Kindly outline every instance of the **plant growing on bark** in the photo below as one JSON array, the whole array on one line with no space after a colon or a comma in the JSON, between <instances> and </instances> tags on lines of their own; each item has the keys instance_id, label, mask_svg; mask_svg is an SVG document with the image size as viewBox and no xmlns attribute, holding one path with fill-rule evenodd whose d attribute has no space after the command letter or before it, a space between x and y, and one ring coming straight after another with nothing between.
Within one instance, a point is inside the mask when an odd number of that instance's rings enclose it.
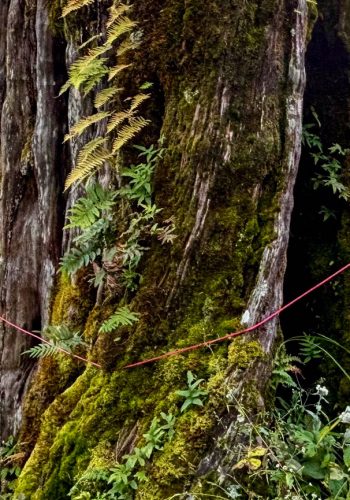
<instances>
[{"instance_id":1,"label":"plant growing on bark","mask_svg":"<svg viewBox=\"0 0 350 500\"><path fill-rule=\"evenodd\" d=\"M309 150L315 166L318 170L312 180L314 189L324 188L331 189L334 195L346 201L350 200L350 189L344 183L342 177L342 160L350 153L350 149L347 149L336 143L332 144L326 152L319 135L313 131L315 126L321 127L321 124L314 110L313 115L317 124L306 124L303 129L303 144L307 146ZM327 206L322 206L319 213L323 216L324 222L330 218L334 217L334 213Z\"/></svg>"},{"instance_id":2,"label":"plant growing on bark","mask_svg":"<svg viewBox=\"0 0 350 500\"><path fill-rule=\"evenodd\" d=\"M129 326L138 321L139 319L139 314L131 312L128 307L124 306L125 307L119 307L114 314L109 317L101 326L99 330L100 333L109 333L115 330L121 326Z\"/></svg>"},{"instance_id":3,"label":"plant growing on bark","mask_svg":"<svg viewBox=\"0 0 350 500\"><path fill-rule=\"evenodd\" d=\"M80 50L84 52L70 67L68 80L61 90L61 94L71 87L81 91L86 95L100 84L104 77L108 77L109 85L97 93L94 102L95 106L98 110L103 107L107 109L82 118L73 126L65 138L66 141L81 135L90 127L103 121L105 131L103 135L93 139L82 147L78 155L76 164L66 181L66 190L76 182L80 182L92 175L107 162L110 166L118 167L118 157L120 149L131 140L150 122L138 114L139 108L143 102L150 98L150 94L143 92L148 86L143 85L138 93L128 100L128 106L121 107L117 105L117 100L122 89L117 87L113 82L120 73L131 65L118 63L118 59L128 51L136 49L139 45L139 37L136 33L135 29L138 24L127 16L132 6L124 4L118 0L114 0L110 8L105 41L97 46L96 41L101 37L93 37L81 46ZM69 0L63 10L63 16L67 16L72 12L92 2L82 0ZM117 61L116 65L110 66L112 53Z\"/></svg>"},{"instance_id":4,"label":"plant growing on bark","mask_svg":"<svg viewBox=\"0 0 350 500\"><path fill-rule=\"evenodd\" d=\"M41 343L24 352L23 354L27 354L32 358L40 358L57 355L60 351L61 348L70 353L74 352L79 346L86 346L86 344L83 340L80 333L76 331L72 332L66 325L51 325L46 328L44 332L44 336L51 344Z\"/></svg>"},{"instance_id":5,"label":"plant growing on bark","mask_svg":"<svg viewBox=\"0 0 350 500\"><path fill-rule=\"evenodd\" d=\"M18 444L13 436L11 436L0 444L0 498L3 500L13 498L13 491L15 482L21 471L20 467L18 465L18 460L23 458L24 454L18 451Z\"/></svg>"},{"instance_id":6,"label":"plant growing on bark","mask_svg":"<svg viewBox=\"0 0 350 500\"><path fill-rule=\"evenodd\" d=\"M149 149L141 146L134 146L141 152L139 156L144 157L145 161L139 164L121 170L122 176L131 181L119 189L114 191L102 188L98 183L90 185L86 188L86 195L78 199L74 206L69 210L68 223L64 228L77 230L78 234L73 238L73 247L63 257L61 261L61 271L71 275L81 268L93 263L95 267L95 277L93 281L95 286L99 286L106 281L118 288L125 287L130 290L135 290L139 275L136 270L144 252L149 249L140 242L155 236L163 243L172 243L175 238L175 226L173 217L162 222L157 221L162 210L152 202L152 175L155 168L164 151L163 147L156 148L152 145ZM125 220L126 229L118 235L116 231L116 225L114 213L118 205L126 213Z\"/></svg>"},{"instance_id":7,"label":"plant growing on bark","mask_svg":"<svg viewBox=\"0 0 350 500\"><path fill-rule=\"evenodd\" d=\"M181 412L183 412L192 405L196 405L203 406L203 398L207 396L208 392L204 390L199 387L203 380L204 379L196 379L196 378L191 371L187 371L187 383L188 387L186 390L182 390L176 391L176 394L180 396L185 399L185 400L181 407Z\"/></svg>"},{"instance_id":8,"label":"plant growing on bark","mask_svg":"<svg viewBox=\"0 0 350 500\"><path fill-rule=\"evenodd\" d=\"M78 480L69 493L69 495L73 500L97 498L102 499L120 499L131 500L138 487L141 482L147 481L146 468L149 461L153 453L157 450L161 450L166 442L171 440L174 434L175 416L170 413L166 414L162 412L159 418L155 417L152 421L150 428L143 436L145 443L141 448L135 447L131 453L122 457L123 461L112 468L108 469L88 469L84 475ZM90 491L94 491L94 496L90 496Z\"/></svg>"}]
</instances>

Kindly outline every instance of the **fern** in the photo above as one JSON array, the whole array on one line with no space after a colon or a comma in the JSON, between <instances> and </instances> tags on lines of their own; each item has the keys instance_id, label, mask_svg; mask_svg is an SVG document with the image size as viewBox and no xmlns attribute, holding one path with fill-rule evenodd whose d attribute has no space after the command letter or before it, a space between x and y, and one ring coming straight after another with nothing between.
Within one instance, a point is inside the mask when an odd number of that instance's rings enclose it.
<instances>
[{"instance_id":1,"label":"fern","mask_svg":"<svg viewBox=\"0 0 350 500\"><path fill-rule=\"evenodd\" d=\"M95 85L97 85L103 77L108 74L110 70L106 65L107 59L105 58L91 60L84 65L79 64L79 60L72 64L69 71L69 79L62 87L59 93L61 95L72 86L77 89L82 89L86 95Z\"/></svg>"},{"instance_id":2,"label":"fern","mask_svg":"<svg viewBox=\"0 0 350 500\"><path fill-rule=\"evenodd\" d=\"M94 154L97 150L105 145L106 141L106 139L102 137L97 137L84 145L79 152L77 159L77 165L79 165L84 162L89 160L89 159L93 153Z\"/></svg>"},{"instance_id":3,"label":"fern","mask_svg":"<svg viewBox=\"0 0 350 500\"><path fill-rule=\"evenodd\" d=\"M82 50L84 48L90 44L93 41L97 39L101 38L102 35L100 33L95 35L94 35L89 38L89 39L84 42L78 47L78 51Z\"/></svg>"},{"instance_id":4,"label":"fern","mask_svg":"<svg viewBox=\"0 0 350 500\"><path fill-rule=\"evenodd\" d=\"M77 228L84 229L89 227L102 217L102 211L112 209L115 203L116 192L112 191L104 190L100 184L95 184L86 188L86 196L79 198L72 208L69 211L69 224L66 225L64 229L73 228Z\"/></svg>"},{"instance_id":5,"label":"fern","mask_svg":"<svg viewBox=\"0 0 350 500\"><path fill-rule=\"evenodd\" d=\"M291 388L296 388L297 386L290 373L300 373L300 369L293 363L303 363L299 357L291 355L285 352L284 345L277 353L276 357L274 361L274 368L272 372L272 379L271 386L276 389L280 385Z\"/></svg>"},{"instance_id":6,"label":"fern","mask_svg":"<svg viewBox=\"0 0 350 500\"><path fill-rule=\"evenodd\" d=\"M99 218L79 235L75 237L73 241L80 246L89 248L93 249L104 246L104 238L108 233L111 226L111 220L107 217L102 217L104 218Z\"/></svg>"},{"instance_id":7,"label":"fern","mask_svg":"<svg viewBox=\"0 0 350 500\"><path fill-rule=\"evenodd\" d=\"M121 17L113 24L109 28L107 34L107 45L111 45L121 36L126 33L130 32L137 24L136 22L125 16L126 17Z\"/></svg>"},{"instance_id":8,"label":"fern","mask_svg":"<svg viewBox=\"0 0 350 500\"><path fill-rule=\"evenodd\" d=\"M86 345L81 336L79 331L72 331L64 324L59 325L49 325L44 331L45 336L52 342L57 345L69 351L71 351L80 345Z\"/></svg>"},{"instance_id":9,"label":"fern","mask_svg":"<svg viewBox=\"0 0 350 500\"><path fill-rule=\"evenodd\" d=\"M73 248L62 257L60 265L60 270L65 273L69 275L73 274L81 268L89 265L89 263L93 262L98 256L102 254L102 250L100 248L96 248L92 249L87 246L83 246L80 248Z\"/></svg>"},{"instance_id":10,"label":"fern","mask_svg":"<svg viewBox=\"0 0 350 500\"><path fill-rule=\"evenodd\" d=\"M142 93L133 97L130 108L130 111L135 112L137 109L141 104L141 103L150 98L150 94L146 94Z\"/></svg>"},{"instance_id":11,"label":"fern","mask_svg":"<svg viewBox=\"0 0 350 500\"><path fill-rule=\"evenodd\" d=\"M131 64L117 64L116 66L112 67L109 71L108 81L110 81L120 73L120 72L129 67L133 65Z\"/></svg>"},{"instance_id":12,"label":"fern","mask_svg":"<svg viewBox=\"0 0 350 500\"><path fill-rule=\"evenodd\" d=\"M99 330L100 333L109 333L121 326L129 326L138 321L139 321L139 314L131 312L127 306L118 308L116 312L107 320L102 324Z\"/></svg>"},{"instance_id":13,"label":"fern","mask_svg":"<svg viewBox=\"0 0 350 500\"><path fill-rule=\"evenodd\" d=\"M103 111L81 119L71 128L70 133L65 135L64 142L65 142L73 138L82 134L87 128L96 123L110 116L110 112Z\"/></svg>"},{"instance_id":14,"label":"fern","mask_svg":"<svg viewBox=\"0 0 350 500\"><path fill-rule=\"evenodd\" d=\"M107 23L107 28L108 28L117 21L120 17L121 16L131 10L132 6L130 5L126 5L121 3L121 4L117 6L116 4L112 5L109 12L109 17Z\"/></svg>"},{"instance_id":15,"label":"fern","mask_svg":"<svg viewBox=\"0 0 350 500\"><path fill-rule=\"evenodd\" d=\"M122 90L124 90L121 88L113 87L111 88L107 88L100 91L96 96L94 102L94 107L99 108L106 104Z\"/></svg>"},{"instance_id":16,"label":"fern","mask_svg":"<svg viewBox=\"0 0 350 500\"><path fill-rule=\"evenodd\" d=\"M323 354L322 350L319 346L320 339L315 336L304 334L299 341L300 346L299 351L300 355L304 358L304 362L307 363L312 360L318 359L322 358Z\"/></svg>"},{"instance_id":17,"label":"fern","mask_svg":"<svg viewBox=\"0 0 350 500\"><path fill-rule=\"evenodd\" d=\"M83 180L101 167L111 158L111 154L103 148L99 148L83 160L77 163L76 167L72 171L68 176L66 180L65 187L66 191L74 182Z\"/></svg>"},{"instance_id":18,"label":"fern","mask_svg":"<svg viewBox=\"0 0 350 500\"><path fill-rule=\"evenodd\" d=\"M93 3L95 1L93 0L68 0L68 1L65 7L63 8L62 13L62 17L64 17L68 15L68 14L85 6L87 6Z\"/></svg>"},{"instance_id":19,"label":"fern","mask_svg":"<svg viewBox=\"0 0 350 500\"><path fill-rule=\"evenodd\" d=\"M109 121L107 125L107 133L109 133L124 122L124 121L132 117L132 113L129 112L131 111L120 111L115 113L111 116Z\"/></svg>"},{"instance_id":20,"label":"fern","mask_svg":"<svg viewBox=\"0 0 350 500\"><path fill-rule=\"evenodd\" d=\"M45 343L41 343L23 352L23 354L27 354L32 358L42 358L56 355L59 351L55 345L47 344Z\"/></svg>"},{"instance_id":21,"label":"fern","mask_svg":"<svg viewBox=\"0 0 350 500\"><path fill-rule=\"evenodd\" d=\"M123 55L125 53L131 50L135 50L139 45L139 43L131 40L124 40L120 45L117 50L117 57L119 57Z\"/></svg>"},{"instance_id":22,"label":"fern","mask_svg":"<svg viewBox=\"0 0 350 500\"><path fill-rule=\"evenodd\" d=\"M23 354L29 354L30 357L35 358L41 358L55 355L60 352L60 348L71 353L74 349L80 345L85 345L85 344L79 332L71 332L66 325L51 325L46 328L44 332L50 343L41 343L24 352Z\"/></svg>"},{"instance_id":23,"label":"fern","mask_svg":"<svg viewBox=\"0 0 350 500\"><path fill-rule=\"evenodd\" d=\"M147 120L142 117L136 117L131 119L129 124L124 126L119 132L117 137L113 143L112 151L114 155L118 151L129 141L135 137L137 133L138 133L146 126L150 123L150 120Z\"/></svg>"}]
</instances>

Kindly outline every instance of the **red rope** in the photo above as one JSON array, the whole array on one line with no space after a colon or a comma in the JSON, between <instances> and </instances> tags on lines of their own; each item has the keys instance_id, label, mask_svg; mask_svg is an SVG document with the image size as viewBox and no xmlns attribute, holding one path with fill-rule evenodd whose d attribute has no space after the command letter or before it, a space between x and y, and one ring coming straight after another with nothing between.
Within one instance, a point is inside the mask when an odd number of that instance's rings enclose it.
<instances>
[{"instance_id":1,"label":"red rope","mask_svg":"<svg viewBox=\"0 0 350 500\"><path fill-rule=\"evenodd\" d=\"M291 301L259 322L243 330L231 333L219 338L214 339L194 345L168 352L156 357L155 357L141 361L127 365L123 368L131 368L143 365L163 359L168 357L177 355L221 342L237 337L255 330L266 323L270 321L282 312L303 298L333 279L333 278L342 273L350 267L350 263L349 263L325 279Z\"/></svg>"},{"instance_id":2,"label":"red rope","mask_svg":"<svg viewBox=\"0 0 350 500\"><path fill-rule=\"evenodd\" d=\"M237 337L255 330L266 323L270 321L282 312L327 283L345 271L350 268L350 263L349 263L297 297L274 312L259 322L243 330L231 333L219 338L213 339L208 341L171 351L155 357L129 364L123 367L125 369L131 368L147 364L194 350L205 347ZM60 347L55 345L35 334L24 329L0 316L0 320L24 334L40 340L42 342L55 347L58 351L84 362L92 365L98 368L102 368L101 365L85 358L74 354Z\"/></svg>"},{"instance_id":3,"label":"red rope","mask_svg":"<svg viewBox=\"0 0 350 500\"><path fill-rule=\"evenodd\" d=\"M41 342L54 347L59 351L63 353L72 357L99 368L103 368L100 364L96 363L78 355L76 355L56 345L51 343L45 339L31 332L26 330L4 318L4 317L0 316L0 321L1 321L14 328L20 332L24 334L32 337L39 340Z\"/></svg>"}]
</instances>

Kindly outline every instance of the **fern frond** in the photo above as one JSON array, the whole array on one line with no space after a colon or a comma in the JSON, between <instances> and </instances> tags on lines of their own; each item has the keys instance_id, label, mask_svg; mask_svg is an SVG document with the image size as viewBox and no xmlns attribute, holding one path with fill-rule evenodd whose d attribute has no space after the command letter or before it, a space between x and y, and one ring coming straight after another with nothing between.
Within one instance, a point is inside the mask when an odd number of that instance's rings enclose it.
<instances>
[{"instance_id":1,"label":"fern frond","mask_svg":"<svg viewBox=\"0 0 350 500\"><path fill-rule=\"evenodd\" d=\"M131 50L134 50L139 47L140 44L134 41L130 40L124 40L120 45L117 50L117 57L120 57L125 53Z\"/></svg>"},{"instance_id":2,"label":"fern frond","mask_svg":"<svg viewBox=\"0 0 350 500\"><path fill-rule=\"evenodd\" d=\"M127 111L122 111L114 113L110 118L110 119L107 125L107 133L109 133L124 122L125 120L130 119L133 115L129 110Z\"/></svg>"},{"instance_id":3,"label":"fern frond","mask_svg":"<svg viewBox=\"0 0 350 500\"><path fill-rule=\"evenodd\" d=\"M73 228L86 229L96 222L102 215L102 211L112 209L115 203L116 191L104 190L100 184L94 184L86 187L86 196L78 199L71 209L70 208L68 214L69 223L63 229Z\"/></svg>"},{"instance_id":4,"label":"fern frond","mask_svg":"<svg viewBox=\"0 0 350 500\"><path fill-rule=\"evenodd\" d=\"M97 258L103 252L98 248L93 250L86 247L80 248L73 248L63 256L60 262L60 270L66 274L71 275L81 268L87 266Z\"/></svg>"},{"instance_id":5,"label":"fern frond","mask_svg":"<svg viewBox=\"0 0 350 500\"><path fill-rule=\"evenodd\" d=\"M71 128L70 133L65 135L64 142L65 142L73 138L82 134L87 128L96 123L110 116L110 112L100 112L81 119Z\"/></svg>"},{"instance_id":6,"label":"fern frond","mask_svg":"<svg viewBox=\"0 0 350 500\"><path fill-rule=\"evenodd\" d=\"M129 326L138 321L139 321L139 314L131 312L127 306L118 308L116 312L107 320L102 324L99 330L100 333L109 333L121 326Z\"/></svg>"},{"instance_id":7,"label":"fern frond","mask_svg":"<svg viewBox=\"0 0 350 500\"><path fill-rule=\"evenodd\" d=\"M70 71L78 72L82 74L89 65L94 61L106 52L112 47L104 44L103 45L92 48L88 50L87 54L78 58L71 66Z\"/></svg>"},{"instance_id":8,"label":"fern frond","mask_svg":"<svg viewBox=\"0 0 350 500\"><path fill-rule=\"evenodd\" d=\"M92 152L89 156L84 156L83 160L76 164L75 168L69 174L66 180L65 187L65 191L75 182L83 180L104 165L104 163L110 159L112 155L104 148L99 148Z\"/></svg>"},{"instance_id":9,"label":"fern frond","mask_svg":"<svg viewBox=\"0 0 350 500\"><path fill-rule=\"evenodd\" d=\"M27 354L32 358L42 358L55 355L59 352L56 346L54 345L43 343L41 343L23 352L23 354Z\"/></svg>"},{"instance_id":10,"label":"fern frond","mask_svg":"<svg viewBox=\"0 0 350 500\"><path fill-rule=\"evenodd\" d=\"M113 143L112 152L115 153L119 150L130 140L146 126L150 123L150 120L147 120L142 117L131 118L128 125L123 126L118 135Z\"/></svg>"},{"instance_id":11,"label":"fern frond","mask_svg":"<svg viewBox=\"0 0 350 500\"><path fill-rule=\"evenodd\" d=\"M102 90L99 92L97 94L94 101L94 107L99 108L108 103L110 99L111 99L121 91L124 89L122 88L115 87L111 87Z\"/></svg>"},{"instance_id":12,"label":"fern frond","mask_svg":"<svg viewBox=\"0 0 350 500\"><path fill-rule=\"evenodd\" d=\"M90 156L91 155L100 147L104 146L105 144L106 139L102 137L98 137L94 139L85 144L79 152L76 165L80 164L88 160Z\"/></svg>"},{"instance_id":13,"label":"fern frond","mask_svg":"<svg viewBox=\"0 0 350 500\"><path fill-rule=\"evenodd\" d=\"M72 64L71 68L70 68L68 81L63 85L59 93L61 95L72 86L78 90L82 87L86 94L96 85L97 85L104 76L109 73L109 69L105 64L107 60L106 58L91 60L89 63L84 65L80 65L79 60Z\"/></svg>"},{"instance_id":14,"label":"fern frond","mask_svg":"<svg viewBox=\"0 0 350 500\"><path fill-rule=\"evenodd\" d=\"M114 23L118 20L118 18L130 10L131 10L132 6L123 4L118 5L118 6L114 4L109 10L109 17L107 23L107 28L108 28Z\"/></svg>"},{"instance_id":15,"label":"fern frond","mask_svg":"<svg viewBox=\"0 0 350 500\"><path fill-rule=\"evenodd\" d=\"M146 94L142 93L133 97L132 102L130 107L130 111L135 111L141 104L141 103L150 98L150 94Z\"/></svg>"},{"instance_id":16,"label":"fern frond","mask_svg":"<svg viewBox=\"0 0 350 500\"><path fill-rule=\"evenodd\" d=\"M108 81L110 81L120 73L120 72L129 67L133 65L131 63L129 64L118 64L110 69L109 72Z\"/></svg>"},{"instance_id":17,"label":"fern frond","mask_svg":"<svg viewBox=\"0 0 350 500\"><path fill-rule=\"evenodd\" d=\"M97 34L95 35L94 35L84 42L78 47L78 51L82 50L84 48L88 45L93 41L101 37L101 34Z\"/></svg>"},{"instance_id":18,"label":"fern frond","mask_svg":"<svg viewBox=\"0 0 350 500\"><path fill-rule=\"evenodd\" d=\"M118 18L115 24L110 27L107 32L107 45L111 45L121 36L126 33L130 32L137 24L136 22L125 16Z\"/></svg>"},{"instance_id":19,"label":"fern frond","mask_svg":"<svg viewBox=\"0 0 350 500\"><path fill-rule=\"evenodd\" d=\"M65 7L63 8L62 13L62 17L66 16L70 13L83 7L92 4L94 0L68 0L68 1Z\"/></svg>"},{"instance_id":20,"label":"fern frond","mask_svg":"<svg viewBox=\"0 0 350 500\"><path fill-rule=\"evenodd\" d=\"M60 96L68 90L72 85L71 81L68 79L65 83L61 88L59 92L59 96Z\"/></svg>"}]
</instances>

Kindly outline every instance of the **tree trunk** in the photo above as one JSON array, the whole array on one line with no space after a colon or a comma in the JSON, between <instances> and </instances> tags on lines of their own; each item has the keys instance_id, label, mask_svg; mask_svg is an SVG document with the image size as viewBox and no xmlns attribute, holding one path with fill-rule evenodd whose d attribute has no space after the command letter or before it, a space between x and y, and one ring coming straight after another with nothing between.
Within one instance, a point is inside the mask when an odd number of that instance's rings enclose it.
<instances>
[{"instance_id":1,"label":"tree trunk","mask_svg":"<svg viewBox=\"0 0 350 500\"><path fill-rule=\"evenodd\" d=\"M136 1L131 15L138 21L143 42L123 83L130 90L147 80L154 83L153 97L147 111L152 123L142 139L147 144L164 135L166 151L154 175L154 197L164 220L174 216L177 237L172 246L154 241L138 267L143 279L131 302L132 310L141 313L137 325L123 330L119 342L97 332L103 320L118 307L118 301L96 301L96 293L88 283L89 271L79 273L75 284L59 278L51 305L55 271L61 250L65 208L77 197L77 190L70 193L67 205L62 196L63 182L70 161L76 159L78 142L72 142L69 152L61 144L65 128L92 109L91 99L83 101L78 92L71 92L68 100L56 97L67 70L62 59L67 44L66 65L74 59L78 44L103 30L109 2L99 1L67 21L63 30L58 2L49 8L45 1L29 2L11 0L0 6L0 16L7 28L7 39L0 33L0 58L6 53L5 73L0 73L2 177L1 252L1 313L24 328L40 328L50 322L79 328L90 343L89 357L102 365L100 370L63 357L39 361L32 379L28 378L32 366L21 354L30 341L9 328L2 327L0 356L1 432L5 437L20 429L20 440L26 444L29 457L19 479L16 494L32 499L67 498L69 490L88 468L102 462L111 467L141 441L153 418L163 412L177 415L173 440L155 453L148 471L149 483L141 483L134 498L167 498L178 493L216 493L209 484L218 471L221 481L232 473L242 439L236 417L244 408L252 422L265 410L268 387L279 330L279 321L274 319L249 336L126 370L126 364L224 335L243 326L251 326L282 306L294 188L300 160L307 37L311 34L315 14L307 0L219 1L148 0ZM205 380L208 396L203 407L180 413L181 400L175 392L185 388L188 370ZM338 21L344 23L350 9L336 2ZM62 243L65 249L71 244L69 234ZM29 386L23 407L22 399L28 379Z\"/></svg>"}]
</instances>

